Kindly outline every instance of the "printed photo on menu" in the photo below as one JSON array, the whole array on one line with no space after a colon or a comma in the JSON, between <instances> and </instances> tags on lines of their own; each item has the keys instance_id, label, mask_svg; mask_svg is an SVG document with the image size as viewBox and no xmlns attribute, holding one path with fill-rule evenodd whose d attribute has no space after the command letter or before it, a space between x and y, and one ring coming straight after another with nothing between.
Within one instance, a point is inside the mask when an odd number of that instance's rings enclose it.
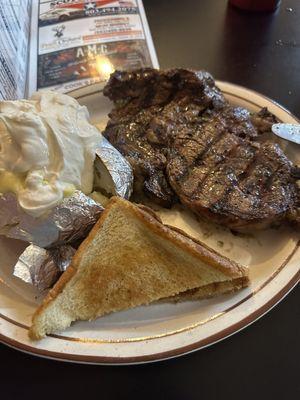
<instances>
[{"instance_id":1,"label":"printed photo on menu","mask_svg":"<svg viewBox=\"0 0 300 400\"><path fill-rule=\"evenodd\" d=\"M129 1L131 0L126 1L120 0L117 1L113 0L100 0L96 1L82 0L58 0L54 1L41 1L39 17L39 26L44 26L72 20L80 18L102 16L129 14L137 14L138 12L137 5L135 0Z\"/></svg>"},{"instance_id":2,"label":"printed photo on menu","mask_svg":"<svg viewBox=\"0 0 300 400\"><path fill-rule=\"evenodd\" d=\"M122 15L107 16L88 18L84 19L84 25L82 20L74 20L67 22L46 26L39 29L39 54L43 54L59 50L70 48L77 46L83 46L88 44L108 42L123 40L145 39L140 17L138 14L120 14Z\"/></svg>"},{"instance_id":3,"label":"printed photo on menu","mask_svg":"<svg viewBox=\"0 0 300 400\"><path fill-rule=\"evenodd\" d=\"M0 100L4 99L11 100L30 97L37 90L49 89L65 93L86 86L92 90L91 85L95 83L101 87L109 77L112 72L117 69L132 69L142 67L159 67L158 61L145 14L142 0L100 0L96 1L80 0L0 0L0 74Z\"/></svg>"},{"instance_id":4,"label":"printed photo on menu","mask_svg":"<svg viewBox=\"0 0 300 400\"><path fill-rule=\"evenodd\" d=\"M141 17L141 2L136 0L128 1L93 1L81 0L41 1L39 9L37 76L37 89L50 89L65 92L84 86L106 81L115 69L129 70L153 65L153 58L149 49L145 27ZM40 23L47 16L47 23Z\"/></svg>"},{"instance_id":5,"label":"printed photo on menu","mask_svg":"<svg viewBox=\"0 0 300 400\"><path fill-rule=\"evenodd\" d=\"M38 81L38 87L41 88L51 87L68 82L72 82L85 79L89 79L89 83L94 83L107 80L111 72L117 69L132 69L145 67L150 65L151 61L149 52L146 44L144 40L137 40L133 41L120 41L109 43L88 45L45 54L39 56ZM70 88L76 86L72 84Z\"/></svg>"}]
</instances>

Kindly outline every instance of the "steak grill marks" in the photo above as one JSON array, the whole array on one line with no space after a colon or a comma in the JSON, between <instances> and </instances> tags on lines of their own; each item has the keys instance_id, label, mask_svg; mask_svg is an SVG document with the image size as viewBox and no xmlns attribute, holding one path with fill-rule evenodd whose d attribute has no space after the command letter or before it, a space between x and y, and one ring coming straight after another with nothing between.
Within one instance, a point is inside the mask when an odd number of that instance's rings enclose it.
<instances>
[{"instance_id":1,"label":"steak grill marks","mask_svg":"<svg viewBox=\"0 0 300 400\"><path fill-rule=\"evenodd\" d=\"M265 109L252 116L246 109L231 106L225 99L219 89L215 86L213 78L207 72L194 72L181 69L162 71L151 69L144 69L131 72L116 71L111 77L103 92L115 103L115 107L110 114L110 118L104 134L107 138L127 159L133 167L135 178L134 195L136 200L142 201L145 195L164 207L169 207L179 200L199 215L237 230L246 228L263 227L279 223L288 215L295 215L298 202L298 191L295 183L296 179L295 169L279 147L275 143L255 140L263 133L270 131L270 127L277 119Z\"/></svg>"}]
</instances>

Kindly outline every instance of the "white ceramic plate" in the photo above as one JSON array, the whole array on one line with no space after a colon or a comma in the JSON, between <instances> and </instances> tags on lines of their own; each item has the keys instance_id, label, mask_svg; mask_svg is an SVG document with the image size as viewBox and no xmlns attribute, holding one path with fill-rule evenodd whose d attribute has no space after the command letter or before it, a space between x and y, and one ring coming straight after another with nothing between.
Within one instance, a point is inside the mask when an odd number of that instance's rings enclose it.
<instances>
[{"instance_id":1,"label":"white ceramic plate","mask_svg":"<svg viewBox=\"0 0 300 400\"><path fill-rule=\"evenodd\" d=\"M109 315L92 322L77 322L62 334L52 335L39 342L31 342L27 336L32 314L40 300L32 288L12 276L12 267L25 245L21 242L0 238L0 338L2 342L26 352L55 359L87 363L138 363L175 357L210 345L227 337L249 325L268 311L286 295L299 281L300 247L296 233L286 229L264 231L251 236L235 236L228 230L196 222L192 214L176 208L173 210L160 212L164 221L182 228L225 255L250 267L251 286L237 293L207 300L174 304L155 304ZM300 122L286 110L271 100L253 91L229 83L217 82L220 88L232 103L254 110L267 106L282 122ZM94 94L86 94L91 88L77 90L71 94L89 108L93 122L104 126L107 113L112 105L106 100L97 86ZM281 142L290 158L294 160L300 159L298 146Z\"/></svg>"}]
</instances>

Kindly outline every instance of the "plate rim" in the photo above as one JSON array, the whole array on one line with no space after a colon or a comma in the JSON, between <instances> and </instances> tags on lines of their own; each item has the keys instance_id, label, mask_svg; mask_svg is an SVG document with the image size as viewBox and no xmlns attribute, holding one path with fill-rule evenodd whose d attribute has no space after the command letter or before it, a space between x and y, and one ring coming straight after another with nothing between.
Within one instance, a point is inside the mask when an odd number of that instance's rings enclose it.
<instances>
[{"instance_id":1,"label":"plate rim","mask_svg":"<svg viewBox=\"0 0 300 400\"><path fill-rule=\"evenodd\" d=\"M229 337L250 325L266 314L288 295L288 293L300 282L300 270L298 267L298 271L289 278L288 282L268 300L243 318L225 328L218 331L200 340L186 345L161 352L141 355L139 356L105 356L85 354L75 354L52 351L41 348L31 346L13 338L0 333L0 342L1 342L13 348L32 355L67 362L104 365L127 365L147 363L169 359L187 354L205 348ZM300 119L284 107L267 96L256 91L230 82L217 80L216 84L221 86L226 85L244 91L252 93L256 96L263 98L283 111L300 123ZM94 92L87 91L86 87L70 91L67 93L75 98L82 98L102 91L100 88ZM259 105L244 97L240 98L258 106ZM73 93L81 91L85 93L83 96ZM89 87L99 87L99 84L93 84ZM234 94L234 96L239 97L238 95Z\"/></svg>"},{"instance_id":2,"label":"plate rim","mask_svg":"<svg viewBox=\"0 0 300 400\"><path fill-rule=\"evenodd\" d=\"M139 356L123 357L103 356L83 355L51 351L30 346L0 334L0 341L8 346L25 353L49 359L60 361L84 364L107 365L126 365L141 364L162 361L186 355L193 352L204 349L230 337L251 325L270 311L278 304L296 287L300 280L300 270L298 270L283 288L279 291L270 299L259 308L232 325L212 335L197 342L182 347L162 352Z\"/></svg>"}]
</instances>

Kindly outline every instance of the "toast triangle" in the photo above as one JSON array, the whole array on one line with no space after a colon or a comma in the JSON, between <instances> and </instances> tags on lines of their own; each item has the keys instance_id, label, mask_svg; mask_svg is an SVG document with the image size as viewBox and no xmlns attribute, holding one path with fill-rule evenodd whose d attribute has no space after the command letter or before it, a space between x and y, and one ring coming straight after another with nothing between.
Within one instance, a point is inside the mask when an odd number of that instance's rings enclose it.
<instances>
[{"instance_id":1,"label":"toast triangle","mask_svg":"<svg viewBox=\"0 0 300 400\"><path fill-rule=\"evenodd\" d=\"M190 296L188 291L206 286L211 287L215 283L235 281L241 279L248 283L247 269L224 257L181 232L164 225L152 214L128 201L114 196L89 235L80 246L67 270L61 277L34 314L29 336L36 340L52 333L64 330L77 320L92 320L105 314L146 304L185 292ZM234 283L230 283L230 287L234 287Z\"/></svg>"}]
</instances>

